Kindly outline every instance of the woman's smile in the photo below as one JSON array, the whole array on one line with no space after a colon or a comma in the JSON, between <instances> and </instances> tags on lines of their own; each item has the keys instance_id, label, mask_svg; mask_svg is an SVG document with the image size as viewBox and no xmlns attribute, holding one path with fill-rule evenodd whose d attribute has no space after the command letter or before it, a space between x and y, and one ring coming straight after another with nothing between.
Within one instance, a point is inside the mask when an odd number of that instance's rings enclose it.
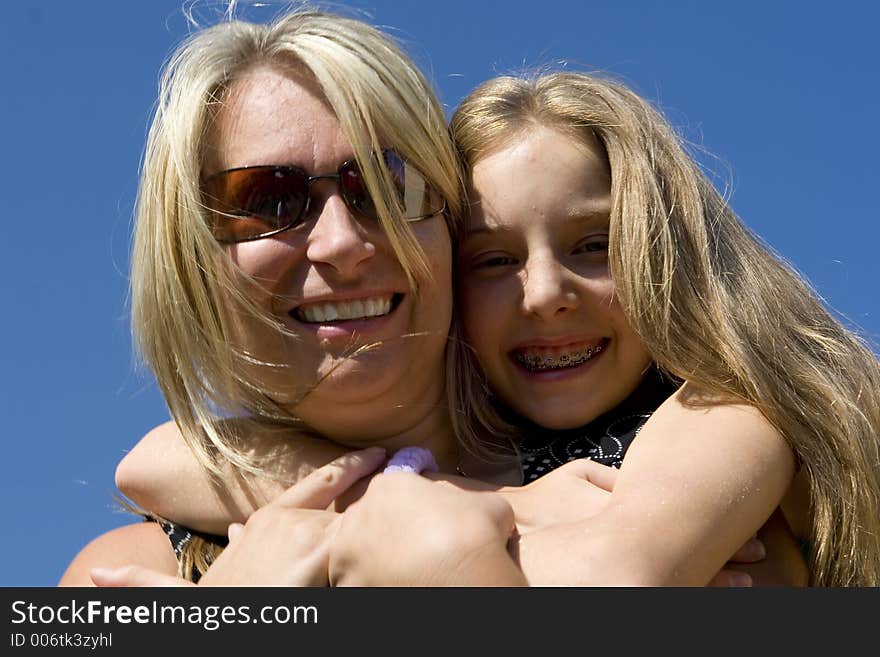
<instances>
[{"instance_id":1,"label":"woman's smile","mask_svg":"<svg viewBox=\"0 0 880 657\"><path fill-rule=\"evenodd\" d=\"M247 280L251 299L283 323L287 333L247 316L239 318L242 338L258 379L308 425L334 439L362 438L366 428L381 425L374 417L387 416L389 408L404 408L413 414L442 398L444 352L451 319L451 243L447 226L440 215L409 224L413 236L424 254L431 273L419 281L416 293L380 221L353 210L342 196L339 180L327 179L311 185L309 212L299 224L269 237L228 245L228 253ZM335 170L353 158L353 149L336 116L330 111L319 86L309 75L295 70L262 65L236 80L218 114L213 131L209 171L221 171L261 163L288 163L315 177Z\"/></svg>"}]
</instances>

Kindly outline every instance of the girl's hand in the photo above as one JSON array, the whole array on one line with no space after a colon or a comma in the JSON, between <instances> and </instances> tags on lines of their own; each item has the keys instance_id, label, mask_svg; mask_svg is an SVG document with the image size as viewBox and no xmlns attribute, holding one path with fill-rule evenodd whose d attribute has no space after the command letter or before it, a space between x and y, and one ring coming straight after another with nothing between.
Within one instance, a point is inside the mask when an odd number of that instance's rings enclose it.
<instances>
[{"instance_id":1,"label":"girl's hand","mask_svg":"<svg viewBox=\"0 0 880 657\"><path fill-rule=\"evenodd\" d=\"M781 510L777 509L758 532L756 537L751 539L733 555L723 569L710 581L709 586L802 587L810 586L810 573L797 539L791 530Z\"/></svg>"},{"instance_id":2,"label":"girl's hand","mask_svg":"<svg viewBox=\"0 0 880 657\"><path fill-rule=\"evenodd\" d=\"M503 487L498 491L513 508L518 534L525 534L546 527L573 522L591 517L602 511L606 506L618 474L618 470L587 459L577 459L563 465L544 476L522 487Z\"/></svg>"},{"instance_id":3,"label":"girl's hand","mask_svg":"<svg viewBox=\"0 0 880 657\"><path fill-rule=\"evenodd\" d=\"M337 529L340 514L326 509L361 479L375 471L384 462L385 452L382 448L372 448L346 454L312 472L273 501L255 512L244 525L230 525L230 543L199 581L200 585L293 586L324 586L328 584L328 551L330 542ZM191 585L183 580L138 567L131 566L112 571L94 570L93 581L100 586L158 586Z\"/></svg>"},{"instance_id":4,"label":"girl's hand","mask_svg":"<svg viewBox=\"0 0 880 657\"><path fill-rule=\"evenodd\" d=\"M482 586L523 584L524 580L507 553L507 541L514 529L513 512L501 496L493 492L465 490L448 481L436 481L411 473L389 473L373 477L365 494L344 512L330 551L329 570L332 585L374 586Z\"/></svg>"},{"instance_id":5,"label":"girl's hand","mask_svg":"<svg viewBox=\"0 0 880 657\"><path fill-rule=\"evenodd\" d=\"M347 454L314 471L273 501L252 514L236 537L199 581L204 585L299 586L326 586L328 582L328 552L330 541L336 531L340 514L325 509L360 479L374 472L384 460L385 451L376 447Z\"/></svg>"},{"instance_id":6,"label":"girl's hand","mask_svg":"<svg viewBox=\"0 0 880 657\"><path fill-rule=\"evenodd\" d=\"M91 569L91 580L98 587L116 588L123 587L187 587L196 585L179 577L168 575L145 567L130 565L114 569L96 568Z\"/></svg>"}]
</instances>

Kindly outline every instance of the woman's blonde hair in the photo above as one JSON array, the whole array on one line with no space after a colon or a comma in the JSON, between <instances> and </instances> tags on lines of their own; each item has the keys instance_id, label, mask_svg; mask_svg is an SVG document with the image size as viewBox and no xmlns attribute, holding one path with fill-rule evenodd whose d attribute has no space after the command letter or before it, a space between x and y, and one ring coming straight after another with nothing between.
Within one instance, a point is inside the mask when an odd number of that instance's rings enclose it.
<instances>
[{"instance_id":1,"label":"woman's blonde hair","mask_svg":"<svg viewBox=\"0 0 880 657\"><path fill-rule=\"evenodd\" d=\"M303 428L288 408L278 404L250 367L256 359L237 339L231 308L284 333L284 327L260 308L244 292L241 275L211 233L199 188L212 122L234 82L258 65L305 72L318 83L352 146L381 217L381 222L414 290L430 273L424 253L405 219L386 167L371 154L390 146L425 176L428 182L446 201L449 217L461 216L462 184L457 158L448 133L444 113L429 83L393 39L364 22L318 11L296 10L265 25L230 20L197 32L182 43L168 60L160 81L159 100L148 136L137 203L131 279L133 332L141 352L154 373L170 410L185 439L205 466L218 475L217 454L244 471L259 472L259 467L222 415L237 414L261 422ZM288 365L257 363L262 366L280 367Z\"/></svg>"},{"instance_id":2,"label":"woman's blonde hair","mask_svg":"<svg viewBox=\"0 0 880 657\"><path fill-rule=\"evenodd\" d=\"M693 383L714 399L743 399L758 408L790 444L811 487L810 562L815 585L880 585L880 362L864 342L829 313L805 282L749 232L688 154L683 142L655 108L623 85L591 75L563 72L524 77L499 77L479 86L461 103L452 120L452 134L467 168L537 125L554 128L588 144L594 135L605 148L611 173L610 270L625 315L663 371ZM476 395L471 413L473 423L497 432L503 425L489 404ZM459 375L470 374L469 387L479 386L472 361L459 364Z\"/></svg>"}]
</instances>

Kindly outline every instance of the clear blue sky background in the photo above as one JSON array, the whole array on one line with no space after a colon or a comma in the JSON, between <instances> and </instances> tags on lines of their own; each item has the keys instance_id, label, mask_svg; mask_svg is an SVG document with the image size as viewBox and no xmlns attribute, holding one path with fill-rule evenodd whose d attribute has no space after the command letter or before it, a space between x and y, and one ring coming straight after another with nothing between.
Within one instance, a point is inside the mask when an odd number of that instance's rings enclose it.
<instances>
[{"instance_id":1,"label":"clear blue sky background","mask_svg":"<svg viewBox=\"0 0 880 657\"><path fill-rule=\"evenodd\" d=\"M128 329L127 274L132 210L145 132L154 101L160 64L188 29L180 0L18 0L4 4L0 20L0 61L4 62L0 125L0 245L0 284L4 309L0 332L3 377L0 386L0 425L5 465L0 487L5 506L0 554L0 586L52 586L71 559L91 538L132 518L113 509L114 465L145 431L169 417L150 377L135 367ZM731 172L733 206L756 232L797 267L832 307L876 343L880 334L878 239L880 56L876 34L880 11L872 0L838 2L551 0L540 2L454 0L406 3L387 0L353 0L344 6L368 11L373 21L393 30L434 81L450 112L471 87L499 72L567 60L571 67L607 70L659 104L684 134L716 155ZM197 2L198 16L217 19L219 2ZM250 10L250 17L268 17L267 10Z\"/></svg>"}]
</instances>

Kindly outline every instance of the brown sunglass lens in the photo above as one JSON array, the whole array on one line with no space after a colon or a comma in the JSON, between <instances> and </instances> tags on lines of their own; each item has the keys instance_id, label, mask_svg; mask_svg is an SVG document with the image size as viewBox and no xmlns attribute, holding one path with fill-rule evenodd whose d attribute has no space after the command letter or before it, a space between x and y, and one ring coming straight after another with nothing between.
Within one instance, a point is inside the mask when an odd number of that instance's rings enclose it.
<instances>
[{"instance_id":1,"label":"brown sunglass lens","mask_svg":"<svg viewBox=\"0 0 880 657\"><path fill-rule=\"evenodd\" d=\"M441 196L431 188L424 176L415 168L409 164L394 151L386 150L383 154L384 160L403 205L404 217L409 220L417 220L435 215L444 210L445 204Z\"/></svg>"},{"instance_id":2,"label":"brown sunglass lens","mask_svg":"<svg viewBox=\"0 0 880 657\"><path fill-rule=\"evenodd\" d=\"M300 217L308 197L308 182L304 173L294 168L280 167L255 167L226 172L207 181L205 188L206 203L213 212L212 230L218 240L231 242L252 239L291 227Z\"/></svg>"},{"instance_id":3,"label":"brown sunglass lens","mask_svg":"<svg viewBox=\"0 0 880 657\"><path fill-rule=\"evenodd\" d=\"M350 208L354 209L363 216L372 219L378 219L375 206L368 192L361 172L356 163L352 162L347 164L339 170L340 180L340 185L346 201Z\"/></svg>"},{"instance_id":4,"label":"brown sunglass lens","mask_svg":"<svg viewBox=\"0 0 880 657\"><path fill-rule=\"evenodd\" d=\"M368 191L362 174L355 161L353 161L346 164L339 172L342 189L349 207L355 210L365 217L374 220L378 220L379 216L374 202ZM393 151L387 150L381 153L398 196L398 200L405 203L406 179L406 163Z\"/></svg>"}]
</instances>

